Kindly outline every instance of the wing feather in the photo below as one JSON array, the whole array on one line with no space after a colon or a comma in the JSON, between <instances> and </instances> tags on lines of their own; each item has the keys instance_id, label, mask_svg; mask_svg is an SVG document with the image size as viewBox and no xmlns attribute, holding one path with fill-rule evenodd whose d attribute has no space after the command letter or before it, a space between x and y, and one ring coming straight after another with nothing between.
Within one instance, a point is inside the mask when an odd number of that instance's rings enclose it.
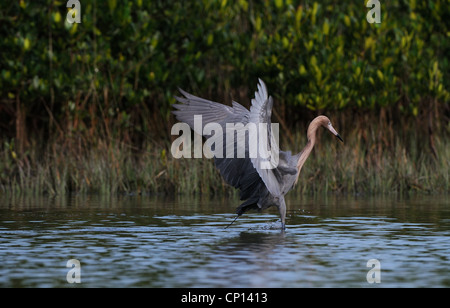
<instances>
[{"instance_id":1,"label":"wing feather","mask_svg":"<svg viewBox=\"0 0 450 308\"><path fill-rule=\"evenodd\" d=\"M245 125L250 122L256 124L257 128L260 123L267 124L267 140L269 144L270 150L262 154L257 151L258 155L257 158L249 158L249 142L245 143L245 158L215 158L215 164L226 182L236 188L240 189L240 194L241 200L249 199L253 199L257 200L257 194L261 191L261 187L265 186L270 193L275 196L281 195L282 186L280 182L283 176L277 168L277 162L273 162L273 153L279 153L277 141L272 133L271 126L271 118L273 103L272 97L269 97L266 86L262 80L258 78L259 82L255 94L255 98L251 100L251 104L250 111L237 102L233 101L231 106L225 105L195 96L179 89L181 93L185 97L175 97L180 104L172 105L177 109L173 113L179 121L187 123L194 130L194 115L202 115L202 122L203 126L209 123L218 123L222 126L224 134L226 131L226 123L234 124L239 123ZM230 144L232 145L236 155L238 149L237 140L234 140L234 144ZM246 135L247 141L252 137L246 131ZM233 142L224 139L224 145L228 142ZM269 168L262 168L263 165L267 166L269 163Z\"/></svg>"},{"instance_id":2,"label":"wing feather","mask_svg":"<svg viewBox=\"0 0 450 308\"><path fill-rule=\"evenodd\" d=\"M219 123L222 127L225 134L227 122L233 124L238 123L247 124L249 120L250 112L242 105L234 101L232 103L232 107L198 97L179 89L184 97L175 97L179 104L173 104L174 108L177 108L173 112L178 121L186 123L194 130L194 115L202 115L202 122L203 126L209 123ZM255 195L260 185L264 185L259 175L248 157L248 149L245 149L246 153L245 158L214 158L215 164L221 175L228 184L240 190L240 195L242 201L252 197L257 200ZM235 142L232 145L236 156L237 148L236 139L227 142ZM223 145L226 145L225 135ZM196 132L200 134L203 132Z\"/></svg>"},{"instance_id":3,"label":"wing feather","mask_svg":"<svg viewBox=\"0 0 450 308\"><path fill-rule=\"evenodd\" d=\"M267 125L267 136L262 136L258 130L258 154L256 158L251 158L252 164L265 184L270 193L275 196L279 196L282 192L282 188L280 184L281 175L278 169L278 157L279 153L278 142L275 132L272 132L271 125L271 118L273 103L272 97L268 96L267 88L264 82L259 78L258 90L255 94L250 111L249 121L258 125L258 129L260 124ZM260 147L259 143L267 140L268 146L264 147ZM262 149L264 153L260 153ZM266 137L265 139L261 137Z\"/></svg>"}]
</instances>

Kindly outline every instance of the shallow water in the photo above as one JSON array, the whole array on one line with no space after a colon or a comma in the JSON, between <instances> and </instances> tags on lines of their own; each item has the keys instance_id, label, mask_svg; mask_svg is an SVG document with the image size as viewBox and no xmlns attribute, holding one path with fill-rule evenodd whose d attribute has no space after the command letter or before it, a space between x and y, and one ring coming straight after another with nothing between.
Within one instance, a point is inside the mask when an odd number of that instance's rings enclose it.
<instances>
[{"instance_id":1,"label":"shallow water","mask_svg":"<svg viewBox=\"0 0 450 308\"><path fill-rule=\"evenodd\" d=\"M102 198L91 196L77 196L69 198L0 198L0 287L450 287L450 196L424 196L405 198L370 198L336 197L288 199L287 228L285 232L276 229L278 217L276 210L242 216L229 229L224 229L235 217L233 212L239 201L232 199L187 199L182 197L164 198L137 196ZM80 261L80 272L73 273L74 268L65 266L70 258ZM79 277L82 283L69 283L67 277L72 278ZM368 263L369 259L376 259L379 270Z\"/></svg>"}]
</instances>

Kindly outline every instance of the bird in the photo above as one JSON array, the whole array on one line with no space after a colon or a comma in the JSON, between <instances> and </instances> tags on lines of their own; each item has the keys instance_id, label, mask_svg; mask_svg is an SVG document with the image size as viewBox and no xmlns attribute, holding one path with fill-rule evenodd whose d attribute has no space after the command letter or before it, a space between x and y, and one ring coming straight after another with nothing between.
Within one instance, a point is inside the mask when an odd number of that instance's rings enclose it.
<instances>
[{"instance_id":1,"label":"bird","mask_svg":"<svg viewBox=\"0 0 450 308\"><path fill-rule=\"evenodd\" d=\"M261 211L273 206L277 207L279 212L282 230L286 229L286 208L285 195L293 189L298 180L302 167L309 156L316 142L316 133L319 127L324 127L343 142L342 137L337 133L328 117L321 114L312 120L307 129L307 142L302 151L294 155L289 151L278 151L278 163L270 168L261 168L261 162L268 161L273 157L259 158L249 157L249 145L245 143L245 156L241 158L218 155L214 156L214 164L219 171L225 182L239 190L240 201L245 201L236 208L236 217L230 225L239 217L250 210ZM179 90L183 97L175 96L177 103L173 104L174 109L172 112L178 121L186 123L192 129L207 139L212 136L204 134L203 127L210 123L216 123L226 130L226 125L240 123L244 125L251 123L268 125L267 134L267 140L274 149L278 150L277 145L274 141L271 126L271 118L273 103L272 96L268 95L266 84L259 77L256 91L249 110L233 100L231 106L219 103L195 96L179 88ZM225 144L233 142L234 155L238 150L237 140L228 141L224 136L222 147L225 151ZM194 116L202 116L202 129L194 126ZM246 140L253 139L246 132Z\"/></svg>"}]
</instances>

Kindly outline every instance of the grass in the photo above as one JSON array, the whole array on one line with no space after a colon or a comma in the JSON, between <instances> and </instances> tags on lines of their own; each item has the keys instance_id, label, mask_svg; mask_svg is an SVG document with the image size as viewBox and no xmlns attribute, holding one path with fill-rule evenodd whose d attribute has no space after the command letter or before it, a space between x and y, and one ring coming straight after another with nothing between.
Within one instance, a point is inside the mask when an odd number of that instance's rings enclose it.
<instances>
[{"instance_id":1,"label":"grass","mask_svg":"<svg viewBox=\"0 0 450 308\"><path fill-rule=\"evenodd\" d=\"M171 155L169 142L157 143L150 139L138 148L121 141L96 138L95 142L80 142L79 138L65 138L63 143L56 138L40 147L34 142L22 156L15 152L13 140L2 142L0 150L0 193L34 195L63 195L71 193L89 193L110 194L125 193L217 195L236 194L235 190L223 182L211 159L174 159ZM291 194L327 193L358 194L382 194L415 192L424 193L448 193L450 185L450 145L444 128L442 135L434 136L434 146L437 156L433 156L428 146L428 134L416 132L414 125L403 125L400 135L384 124L367 127L362 124L354 126L342 124L336 126L344 138L344 145L322 130L319 135L319 141L303 168L297 186ZM306 143L305 127L298 127L290 142L283 140L281 148L299 152Z\"/></svg>"},{"instance_id":2,"label":"grass","mask_svg":"<svg viewBox=\"0 0 450 308\"><path fill-rule=\"evenodd\" d=\"M350 141L343 145L339 144L334 144L330 146L321 146L320 149L316 149L305 165L301 178L301 193L318 192L331 192L361 194L367 193L374 194L381 194L415 192L429 193L436 192L448 192L450 187L449 176L450 163L448 159L450 155L450 145L440 138L436 140L436 145L439 155L437 159L431 157L425 152L407 149L416 147L410 145L417 142L416 137L411 136L408 147L400 138L396 138L394 148L383 148L380 153L375 149L368 148L360 142Z\"/></svg>"}]
</instances>

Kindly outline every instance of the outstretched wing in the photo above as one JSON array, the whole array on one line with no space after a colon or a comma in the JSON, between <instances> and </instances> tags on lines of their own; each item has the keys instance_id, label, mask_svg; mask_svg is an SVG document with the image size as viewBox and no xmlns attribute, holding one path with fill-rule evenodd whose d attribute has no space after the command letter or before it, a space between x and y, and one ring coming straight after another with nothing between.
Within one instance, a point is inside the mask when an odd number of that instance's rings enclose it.
<instances>
[{"instance_id":1,"label":"outstretched wing","mask_svg":"<svg viewBox=\"0 0 450 308\"><path fill-rule=\"evenodd\" d=\"M254 123L258 129L260 124L265 125L267 129L267 137L268 147L259 146L256 152L258 154L256 158L251 158L249 154L249 143L250 137L248 131L244 131L246 140L244 150L245 158L236 158L240 147L237 138L225 139L223 143L224 147L229 146L234 150L234 158L224 158L215 157L215 164L226 182L236 188L240 189L241 200L252 199L257 202L259 192L262 186L266 186L269 192L275 196L279 196L282 191L281 183L282 179L281 169L277 167L277 161L273 159L274 154L279 155L278 144L272 133L271 124L271 117L273 101L268 95L266 86L263 81L259 78L258 90L255 94L250 111L235 101L231 107L192 95L180 89L184 97L175 97L180 104L173 105L176 109L173 113L179 121L186 123L194 130L194 115L202 115L202 131L195 131L202 136L203 128L207 123L217 123L221 125L224 133L226 132L226 123L235 124L240 123L245 126L249 123ZM247 129L242 127L236 129L236 136L240 129ZM259 136L259 142L265 139Z\"/></svg>"},{"instance_id":2,"label":"outstretched wing","mask_svg":"<svg viewBox=\"0 0 450 308\"><path fill-rule=\"evenodd\" d=\"M249 110L233 100L232 107L198 97L179 89L184 97L175 97L180 104L172 105L178 110L172 111L178 121L186 123L194 130L194 116L198 115L202 115L202 131L195 132L202 135L204 126L209 123L217 123L221 125L223 129L223 133L225 133L227 123L234 124L238 123L247 124L250 114ZM251 199L256 203L258 199L257 194L261 185L265 185L248 157L248 149L245 149L245 158L238 158L214 157L214 162L220 173L226 182L236 188L240 189L240 194L241 200ZM237 139L233 138L231 147L237 155ZM226 146L226 140L224 135L224 149Z\"/></svg>"},{"instance_id":3,"label":"outstretched wing","mask_svg":"<svg viewBox=\"0 0 450 308\"><path fill-rule=\"evenodd\" d=\"M278 167L279 157L278 136L278 132L272 130L271 115L272 114L273 100L268 94L265 83L259 78L258 91L255 92L255 97L252 101L252 105L250 108L250 113L249 122L256 124L258 128L258 154L256 158L251 158L251 162L265 184L270 193L275 196L281 195L282 191L282 175ZM265 128L267 136L264 136L261 128Z\"/></svg>"}]
</instances>

